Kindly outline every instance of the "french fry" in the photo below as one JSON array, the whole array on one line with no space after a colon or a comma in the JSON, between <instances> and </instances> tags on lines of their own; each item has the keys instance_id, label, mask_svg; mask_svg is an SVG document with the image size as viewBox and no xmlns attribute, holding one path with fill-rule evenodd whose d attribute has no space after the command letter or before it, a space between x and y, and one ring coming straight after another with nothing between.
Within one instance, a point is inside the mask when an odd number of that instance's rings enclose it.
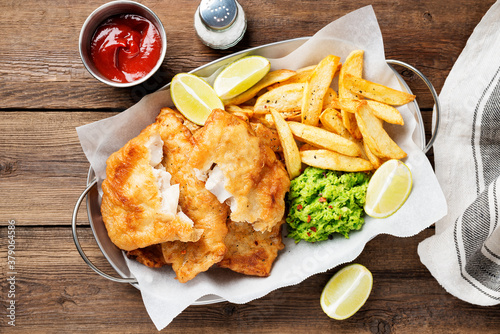
<instances>
[{"instance_id":1,"label":"french fry","mask_svg":"<svg viewBox=\"0 0 500 334\"><path fill-rule=\"evenodd\" d=\"M364 100L345 98L340 98L336 100L336 101L341 108L341 109L350 114L354 114L359 107L361 103L364 103Z\"/></svg>"},{"instance_id":2,"label":"french fry","mask_svg":"<svg viewBox=\"0 0 500 334\"><path fill-rule=\"evenodd\" d=\"M337 93L330 87L329 87L324 97L323 102L323 110L330 107L334 107L336 105L336 101L338 97Z\"/></svg>"},{"instance_id":3,"label":"french fry","mask_svg":"<svg viewBox=\"0 0 500 334\"><path fill-rule=\"evenodd\" d=\"M283 112L285 113L280 113L283 118L287 121L293 121L300 122L301 118L301 116L300 112ZM272 129L276 128L275 127L274 120L271 114L265 114L263 118L260 119L264 119L263 124Z\"/></svg>"},{"instance_id":4,"label":"french fry","mask_svg":"<svg viewBox=\"0 0 500 334\"><path fill-rule=\"evenodd\" d=\"M267 127L271 129L276 129L273 118L271 114L257 114L252 117L251 121L260 123Z\"/></svg>"},{"instance_id":5,"label":"french fry","mask_svg":"<svg viewBox=\"0 0 500 334\"><path fill-rule=\"evenodd\" d=\"M291 121L300 122L301 120L301 113L299 112L294 112L290 113L284 113L282 114L284 117L286 121Z\"/></svg>"},{"instance_id":6,"label":"french fry","mask_svg":"<svg viewBox=\"0 0 500 334\"><path fill-rule=\"evenodd\" d=\"M364 150L368 160L370 161L374 168L374 169L378 169L381 165L383 162L383 160L378 157L374 154L372 152L369 148L366 142L367 141L363 141Z\"/></svg>"},{"instance_id":7,"label":"french fry","mask_svg":"<svg viewBox=\"0 0 500 334\"><path fill-rule=\"evenodd\" d=\"M319 124L319 117L322 110L324 97L332 81L340 59L339 57L333 55L329 55L322 60L315 68L306 82L304 87L301 111L302 113L302 123L309 125L316 126Z\"/></svg>"},{"instance_id":8,"label":"french fry","mask_svg":"<svg viewBox=\"0 0 500 334\"><path fill-rule=\"evenodd\" d=\"M253 109L245 108L235 105L229 105L224 107L226 112L237 114L235 113L244 114L249 118L253 117L253 113L254 115Z\"/></svg>"},{"instance_id":9,"label":"french fry","mask_svg":"<svg viewBox=\"0 0 500 334\"><path fill-rule=\"evenodd\" d=\"M371 108L373 113L376 117L385 121L392 124L404 125L404 121L402 116L400 112L395 108L387 104L372 100L366 101Z\"/></svg>"},{"instance_id":10,"label":"french fry","mask_svg":"<svg viewBox=\"0 0 500 334\"><path fill-rule=\"evenodd\" d=\"M305 83L316 66L317 65L312 65L296 70L294 75L288 79L280 82L278 82L268 87L268 89L274 89L284 85L295 83Z\"/></svg>"},{"instance_id":11,"label":"french fry","mask_svg":"<svg viewBox=\"0 0 500 334\"><path fill-rule=\"evenodd\" d=\"M399 111L395 108L387 104L372 100L366 100L366 102L370 107L374 115L378 118L392 124L404 125L404 121ZM353 99L340 98L338 99L333 99L332 105L337 105L343 110L350 113L354 114L363 100Z\"/></svg>"},{"instance_id":12,"label":"french fry","mask_svg":"<svg viewBox=\"0 0 500 334\"><path fill-rule=\"evenodd\" d=\"M301 160L299 151L291 130L289 126L282 116L278 112L271 108L271 113L283 148L283 152L285 160L285 164L291 180L301 174Z\"/></svg>"},{"instance_id":13,"label":"french fry","mask_svg":"<svg viewBox=\"0 0 500 334\"><path fill-rule=\"evenodd\" d=\"M348 74L344 74L344 86L350 90L350 91L376 101L395 106L403 105L412 101L415 99L415 95L404 92L376 83Z\"/></svg>"},{"instance_id":14,"label":"french fry","mask_svg":"<svg viewBox=\"0 0 500 334\"><path fill-rule=\"evenodd\" d=\"M268 89L273 89L279 87L279 86L288 84L293 83L305 83L317 65L312 65L296 70L296 74L287 80L282 82L280 82L268 87ZM335 72L339 72L343 64L339 63L338 62L337 68Z\"/></svg>"},{"instance_id":15,"label":"french fry","mask_svg":"<svg viewBox=\"0 0 500 334\"><path fill-rule=\"evenodd\" d=\"M369 106L366 102L361 104L356 113L356 119L360 130L363 136L363 138L371 152L380 158L385 159L401 159L406 157L406 153L392 140L383 127L383 121L374 116Z\"/></svg>"},{"instance_id":16,"label":"french fry","mask_svg":"<svg viewBox=\"0 0 500 334\"><path fill-rule=\"evenodd\" d=\"M248 117L245 113L238 112L235 112L231 113L231 114L241 119L246 122L249 122L249 118Z\"/></svg>"},{"instance_id":17,"label":"french fry","mask_svg":"<svg viewBox=\"0 0 500 334\"><path fill-rule=\"evenodd\" d=\"M263 78L252 87L246 91L239 95L231 99L223 101L224 105L236 105L241 104L251 99L257 95L261 90L271 85L288 79L296 74L296 72L291 70L281 69L283 70L278 70L267 73Z\"/></svg>"},{"instance_id":18,"label":"french fry","mask_svg":"<svg viewBox=\"0 0 500 334\"><path fill-rule=\"evenodd\" d=\"M364 159L368 159L363 144L363 140L354 138L349 131L345 128L343 124L340 110L333 109L327 108L329 109L325 109L320 117L321 124L325 127L324 128L345 138L357 144L360 149L361 153L361 157Z\"/></svg>"},{"instance_id":19,"label":"french fry","mask_svg":"<svg viewBox=\"0 0 500 334\"><path fill-rule=\"evenodd\" d=\"M272 114L265 114L261 120L263 120L263 122L262 123L266 125L268 127L274 129L276 128ZM283 118L283 114L281 114L282 116Z\"/></svg>"},{"instance_id":20,"label":"french fry","mask_svg":"<svg viewBox=\"0 0 500 334\"><path fill-rule=\"evenodd\" d=\"M308 150L317 150L321 148L319 148L307 143L306 143L302 145L301 145L299 149L300 152Z\"/></svg>"},{"instance_id":21,"label":"french fry","mask_svg":"<svg viewBox=\"0 0 500 334\"><path fill-rule=\"evenodd\" d=\"M326 108L320 116L320 122L327 130L332 132L345 138L350 134L345 127L342 120L341 111L331 108Z\"/></svg>"},{"instance_id":22,"label":"french fry","mask_svg":"<svg viewBox=\"0 0 500 334\"><path fill-rule=\"evenodd\" d=\"M268 113L271 108L275 109L278 112L287 112L300 111L301 109L304 87L305 83L295 83L281 86L265 93L258 98L254 106L254 113Z\"/></svg>"},{"instance_id":23,"label":"french fry","mask_svg":"<svg viewBox=\"0 0 500 334\"><path fill-rule=\"evenodd\" d=\"M339 101L339 98L335 98L331 100L328 105L324 105L324 109L328 109L328 108L332 109L336 109L340 111L341 111L341 105ZM342 116L341 117L342 119Z\"/></svg>"},{"instance_id":24,"label":"french fry","mask_svg":"<svg viewBox=\"0 0 500 334\"><path fill-rule=\"evenodd\" d=\"M364 159L356 157L347 156L327 150L319 149L321 150L304 150L300 152L300 156L303 163L310 166L327 169L350 172L368 171L373 169L372 163Z\"/></svg>"},{"instance_id":25,"label":"french fry","mask_svg":"<svg viewBox=\"0 0 500 334\"><path fill-rule=\"evenodd\" d=\"M358 77L362 77L363 68L363 64L364 50L355 50L350 53L346 59L340 71L339 78L339 98L348 98L352 99L355 98L359 99L359 96L352 92L345 86L344 82L346 74L350 74ZM359 130L356 122L355 115L351 113L344 109L341 109L343 123L346 128L351 134L354 138L361 139L361 134Z\"/></svg>"},{"instance_id":26,"label":"french fry","mask_svg":"<svg viewBox=\"0 0 500 334\"><path fill-rule=\"evenodd\" d=\"M357 144L347 139L329 131L316 127L297 122L287 122L288 125L295 137L302 141L310 144L319 147L329 150L335 151L342 154L350 156L361 156L361 151Z\"/></svg>"},{"instance_id":27,"label":"french fry","mask_svg":"<svg viewBox=\"0 0 500 334\"><path fill-rule=\"evenodd\" d=\"M254 106L252 105L247 105L243 104L238 106L242 107L241 108L249 111L253 111L254 110Z\"/></svg>"},{"instance_id":28,"label":"french fry","mask_svg":"<svg viewBox=\"0 0 500 334\"><path fill-rule=\"evenodd\" d=\"M232 113L235 112L244 112L244 109L241 107L237 105L226 105L224 108L226 112Z\"/></svg>"}]
</instances>

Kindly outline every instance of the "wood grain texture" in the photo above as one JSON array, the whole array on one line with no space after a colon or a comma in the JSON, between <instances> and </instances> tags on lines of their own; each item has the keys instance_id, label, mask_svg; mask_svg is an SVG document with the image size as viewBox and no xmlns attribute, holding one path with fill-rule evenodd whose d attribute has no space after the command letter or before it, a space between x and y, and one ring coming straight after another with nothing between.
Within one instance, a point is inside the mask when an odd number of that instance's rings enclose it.
<instances>
[{"instance_id":1,"label":"wood grain texture","mask_svg":"<svg viewBox=\"0 0 500 334\"><path fill-rule=\"evenodd\" d=\"M163 332L168 333L193 333L203 328L203 333L322 333L326 332L345 333L413 333L420 332L443 333L496 333L500 325L499 307L484 308L474 307L447 294L432 277L418 259L416 248L419 242L432 234L433 230L427 230L412 238L397 238L390 236L379 236L367 244L365 251L354 261L368 266L374 276L374 287L368 301L358 313L344 321L336 321L327 317L319 307L319 298L323 287L336 270L316 275L297 285L278 290L258 300L242 305L225 302L211 305L189 307L176 318ZM60 227L45 228L17 226L16 231L16 328L9 328L9 332L34 332L41 333L52 332L153 333L155 329L146 312L138 290L127 284L114 283L99 276L89 269L79 256L72 242L70 228ZM105 261L93 239L89 228L78 229L82 245L91 260L100 268L111 274L113 270ZM6 242L7 228L1 227L0 232L0 260L2 264L6 263ZM1 280L2 291L6 291L6 279ZM2 309L7 306L5 298L0 298ZM2 319L0 326L6 326Z\"/></svg>"},{"instance_id":2,"label":"wood grain texture","mask_svg":"<svg viewBox=\"0 0 500 334\"><path fill-rule=\"evenodd\" d=\"M110 282L94 273L81 259L71 238L70 220L75 203L85 186L89 164L80 147L75 127L109 117L131 106L146 94L164 86L176 73L186 72L231 53L272 42L312 35L328 23L365 5L373 5L384 39L386 58L402 60L420 69L440 91L447 76L473 30L494 0L421 1L349 0L240 0L248 19L247 34L238 45L228 50L212 50L198 41L193 26L193 15L200 1L138 0L156 12L164 24L168 38L167 55L160 70L148 83L129 89L112 88L98 82L84 68L78 55L78 34L88 14L106 1L99 0L76 1L62 0L0 1L0 233L0 333L157 333L144 307L139 291L129 285ZM313 276L298 285L281 289L248 304L238 305L227 302L186 308L163 332L168 333L443 333L498 333L500 326L500 306L480 307L460 301L446 292L421 263L416 252L418 243L435 232L430 228L411 238L398 238L382 235L369 242L356 262L364 264L374 273L374 288L365 306L351 318L343 321L330 320L320 309L319 297L323 287L337 269ZM7 223L16 219L16 327L8 326L5 312L7 305ZM80 240L88 256L98 267L111 274L113 270L99 251L89 227L83 203L78 220ZM421 108L428 139L430 135L433 101L424 84L412 72L397 68L416 95ZM426 155L433 161L432 150Z\"/></svg>"},{"instance_id":3,"label":"wood grain texture","mask_svg":"<svg viewBox=\"0 0 500 334\"><path fill-rule=\"evenodd\" d=\"M69 225L71 221L71 215L77 199L86 186L86 177L90 166L81 148L75 128L110 116L115 113L99 112L13 112L0 112L0 195L0 225L5 225L9 219L16 219L19 225ZM84 217L85 205L81 210Z\"/></svg>"},{"instance_id":4,"label":"wood grain texture","mask_svg":"<svg viewBox=\"0 0 500 334\"><path fill-rule=\"evenodd\" d=\"M22 109L34 109L45 108L56 109L127 108L146 94L168 83L174 74L190 70L225 55L248 48L282 40L312 35L331 21L363 6L372 4L379 21L384 40L387 58L402 60L419 68L429 77L439 91L448 73L476 24L494 1L490 0L476 2L471 0L443 1L428 0L415 2L407 1L364 0L355 2L346 0L334 1L296 1L292 0L270 1L247 1L243 3L248 20L248 28L244 39L236 46L228 50L220 51L211 50L197 39L193 26L193 17L198 1L150 0L141 1L159 15L166 29L168 41L167 55L161 69L155 77L143 85L129 89L112 88L98 82L85 69L80 60L78 52L78 38L81 27L86 18L103 1L26 1L4 1L0 2L0 49L2 53L0 60L0 95L2 99L1 108ZM422 108L432 108L432 100L426 89L412 74L402 71L413 86ZM12 36L17 36L14 44Z\"/></svg>"}]
</instances>

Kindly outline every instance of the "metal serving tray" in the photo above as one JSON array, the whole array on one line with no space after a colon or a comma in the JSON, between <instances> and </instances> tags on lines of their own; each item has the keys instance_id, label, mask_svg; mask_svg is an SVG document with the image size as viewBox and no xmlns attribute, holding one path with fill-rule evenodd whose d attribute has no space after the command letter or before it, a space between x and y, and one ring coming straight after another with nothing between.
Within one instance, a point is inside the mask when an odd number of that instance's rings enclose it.
<instances>
[{"instance_id":1,"label":"metal serving tray","mask_svg":"<svg viewBox=\"0 0 500 334\"><path fill-rule=\"evenodd\" d=\"M129 283L139 289L137 281L133 278L125 261L123 252L114 245L109 238L103 222L100 210L100 200L94 171L90 167L87 179L87 186L77 201L73 212L72 223L73 238L78 251L85 262L99 275L116 282ZM203 77L208 77L220 68L239 58L249 55L259 55L269 58L278 58L283 57L290 53L307 41L311 37L304 37L269 44L241 51L204 65L190 72ZM98 269L86 256L79 243L76 228L76 221L79 208L86 196L87 214L95 239L104 256L121 278L111 276ZM387 62L394 71L402 86L411 94L410 89L398 73L391 65L398 65L412 71L423 80L431 92L435 102L433 132L430 140L426 143L424 126L419 107L416 101L408 105L417 120L418 128L413 137L416 143L420 143L422 150L426 153L431 147L436 137L439 124L439 115L440 107L436 91L428 79L419 71L406 63L394 60L387 60ZM210 304L225 301L216 295L207 295L195 301L194 305ZM160 89L169 89L170 83Z\"/></svg>"}]
</instances>

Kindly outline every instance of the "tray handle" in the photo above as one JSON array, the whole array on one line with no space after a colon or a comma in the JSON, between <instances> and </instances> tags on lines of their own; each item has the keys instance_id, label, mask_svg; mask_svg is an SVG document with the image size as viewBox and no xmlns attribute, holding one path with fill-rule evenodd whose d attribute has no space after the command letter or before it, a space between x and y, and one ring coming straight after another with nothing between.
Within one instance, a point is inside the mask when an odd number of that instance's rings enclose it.
<instances>
[{"instance_id":1,"label":"tray handle","mask_svg":"<svg viewBox=\"0 0 500 334\"><path fill-rule=\"evenodd\" d=\"M441 109L439 101L438 95L434 87L428 78L420 71L414 67L404 62L397 60L393 60L389 59L385 61L390 65L398 65L403 67L411 71L417 75L426 85L430 91L434 100L435 105L433 110L434 114L434 123L432 132L430 140L428 141L423 149L423 153L427 153L433 145L437 135L440 121L440 111ZM421 114L420 109L418 109L418 116L419 120L423 127L423 122ZM424 136L424 143L426 141Z\"/></svg>"},{"instance_id":2,"label":"tray handle","mask_svg":"<svg viewBox=\"0 0 500 334\"><path fill-rule=\"evenodd\" d=\"M98 274L103 277L115 282L124 283L137 283L136 278L117 278L109 275L105 273L96 267L88 258L81 247L78 239L76 227L77 215L82 202L89 192L97 183L97 179L93 179L87 186L87 187L82 193L76 202L72 217L72 233L74 242L77 249L80 255L87 265L92 269Z\"/></svg>"}]
</instances>

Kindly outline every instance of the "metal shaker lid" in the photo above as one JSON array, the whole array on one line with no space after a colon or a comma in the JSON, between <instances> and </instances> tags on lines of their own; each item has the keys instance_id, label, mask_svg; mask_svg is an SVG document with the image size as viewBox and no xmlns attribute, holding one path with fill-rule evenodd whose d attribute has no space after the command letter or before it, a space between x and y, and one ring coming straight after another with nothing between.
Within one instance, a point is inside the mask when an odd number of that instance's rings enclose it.
<instances>
[{"instance_id":1,"label":"metal shaker lid","mask_svg":"<svg viewBox=\"0 0 500 334\"><path fill-rule=\"evenodd\" d=\"M202 0L199 7L199 11L202 22L209 28L215 30L222 30L228 28L233 23L237 16L238 12L238 8L235 0Z\"/></svg>"}]
</instances>

